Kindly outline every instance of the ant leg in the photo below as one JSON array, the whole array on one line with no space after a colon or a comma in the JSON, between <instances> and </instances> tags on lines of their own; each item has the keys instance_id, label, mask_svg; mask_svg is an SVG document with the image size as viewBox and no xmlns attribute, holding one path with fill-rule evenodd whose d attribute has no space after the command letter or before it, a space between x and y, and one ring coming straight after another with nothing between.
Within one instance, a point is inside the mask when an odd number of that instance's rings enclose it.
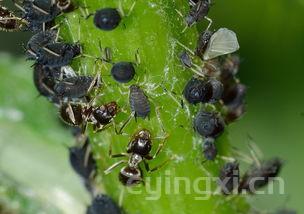
<instances>
[{"instance_id":1,"label":"ant leg","mask_svg":"<svg viewBox=\"0 0 304 214\"><path fill-rule=\"evenodd\" d=\"M104 171L104 172L106 175L112 172L112 170L119 166L120 165L124 163L127 163L127 160L123 160L119 161L115 163L105 170Z\"/></svg>"},{"instance_id":2,"label":"ant leg","mask_svg":"<svg viewBox=\"0 0 304 214\"><path fill-rule=\"evenodd\" d=\"M115 130L116 134L121 135L124 128L128 125L131 120L135 115L135 112L132 112L131 114L121 127L119 130L120 131Z\"/></svg>"},{"instance_id":3,"label":"ant leg","mask_svg":"<svg viewBox=\"0 0 304 214\"><path fill-rule=\"evenodd\" d=\"M171 161L172 161L173 158L169 158L171 159L168 159L159 165L151 169L150 168L149 163L148 165L147 161L144 160L144 162L145 168L147 172L151 173L160 169L166 165Z\"/></svg>"},{"instance_id":4,"label":"ant leg","mask_svg":"<svg viewBox=\"0 0 304 214\"><path fill-rule=\"evenodd\" d=\"M114 154L113 156L112 151L112 142L111 140L109 147L109 153L108 154L110 158L116 158L130 156L126 153L124 153Z\"/></svg>"}]
</instances>

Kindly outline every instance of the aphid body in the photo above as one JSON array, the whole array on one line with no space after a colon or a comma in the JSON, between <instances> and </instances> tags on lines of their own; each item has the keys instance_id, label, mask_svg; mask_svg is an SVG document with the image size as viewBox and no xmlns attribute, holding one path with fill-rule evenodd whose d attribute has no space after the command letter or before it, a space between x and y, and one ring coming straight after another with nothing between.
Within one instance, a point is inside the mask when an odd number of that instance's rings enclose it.
<instances>
[{"instance_id":1,"label":"aphid body","mask_svg":"<svg viewBox=\"0 0 304 214\"><path fill-rule=\"evenodd\" d=\"M262 162L260 166L253 164L249 170L245 174L242 178L238 189L239 193L241 193L244 191L250 193L254 193L256 190L261 188L265 186L272 180L276 177L277 177L282 168L283 162L280 158L274 158L267 161Z\"/></svg>"},{"instance_id":2,"label":"aphid body","mask_svg":"<svg viewBox=\"0 0 304 214\"><path fill-rule=\"evenodd\" d=\"M114 64L111 70L111 74L113 78L114 79L118 82L122 83L126 83L132 80L135 74L135 69L132 63L130 62L119 62Z\"/></svg>"},{"instance_id":3,"label":"aphid body","mask_svg":"<svg viewBox=\"0 0 304 214\"><path fill-rule=\"evenodd\" d=\"M144 92L139 86L135 85L131 85L130 87L129 100L131 110L135 113L135 117L139 117L146 118L150 113L150 103L147 96L146 96Z\"/></svg>"},{"instance_id":4,"label":"aphid body","mask_svg":"<svg viewBox=\"0 0 304 214\"><path fill-rule=\"evenodd\" d=\"M120 214L122 213L120 209L113 199L108 196L104 194L99 194L93 199L92 203L87 209L86 214Z\"/></svg>"},{"instance_id":5,"label":"aphid body","mask_svg":"<svg viewBox=\"0 0 304 214\"><path fill-rule=\"evenodd\" d=\"M207 88L204 86L206 86L206 82L202 80L195 78L191 78L187 84L186 85L183 91L183 94L186 100L191 104L196 104L202 102L206 102Z\"/></svg>"},{"instance_id":6,"label":"aphid body","mask_svg":"<svg viewBox=\"0 0 304 214\"><path fill-rule=\"evenodd\" d=\"M113 8L104 8L97 11L96 12L94 18L94 23L96 27L100 29L105 31L109 31L113 30L118 26L121 21L121 17L117 9Z\"/></svg>"},{"instance_id":7,"label":"aphid body","mask_svg":"<svg viewBox=\"0 0 304 214\"><path fill-rule=\"evenodd\" d=\"M210 0L199 0L190 10L189 14L187 15L185 19L187 24L189 27L193 25L195 23L201 20L207 16L210 8Z\"/></svg>"},{"instance_id":8,"label":"aphid body","mask_svg":"<svg viewBox=\"0 0 304 214\"><path fill-rule=\"evenodd\" d=\"M231 194L234 189L238 187L240 178L239 171L239 164L236 162L228 162L230 163L226 163L220 171L219 177L220 181L220 186L223 193L224 194L226 195Z\"/></svg>"},{"instance_id":9,"label":"aphid body","mask_svg":"<svg viewBox=\"0 0 304 214\"><path fill-rule=\"evenodd\" d=\"M214 138L206 138L204 143L203 146L203 153L206 160L213 161L216 157L218 152L214 142L215 141Z\"/></svg>"},{"instance_id":10,"label":"aphid body","mask_svg":"<svg viewBox=\"0 0 304 214\"><path fill-rule=\"evenodd\" d=\"M198 112L198 113L194 119L194 128L197 133L204 137L211 137L215 138L219 136L224 130L225 125L223 120L221 116L213 112L207 112L202 110Z\"/></svg>"}]
</instances>

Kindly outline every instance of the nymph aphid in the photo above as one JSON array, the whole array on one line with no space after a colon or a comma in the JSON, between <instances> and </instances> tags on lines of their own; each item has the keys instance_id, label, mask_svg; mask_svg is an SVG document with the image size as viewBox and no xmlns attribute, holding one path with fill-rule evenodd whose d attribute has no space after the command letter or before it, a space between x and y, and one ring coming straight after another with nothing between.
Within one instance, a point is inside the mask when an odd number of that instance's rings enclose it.
<instances>
[{"instance_id":1,"label":"nymph aphid","mask_svg":"<svg viewBox=\"0 0 304 214\"><path fill-rule=\"evenodd\" d=\"M102 30L106 31L110 31L115 29L119 24L121 20L121 16L116 8L104 8L97 11L96 12L94 16L94 23L96 27Z\"/></svg>"},{"instance_id":2,"label":"nymph aphid","mask_svg":"<svg viewBox=\"0 0 304 214\"><path fill-rule=\"evenodd\" d=\"M119 207L112 198L104 194L98 194L93 200L90 206L88 206L86 213L87 214L120 214L122 213Z\"/></svg>"},{"instance_id":3,"label":"nymph aphid","mask_svg":"<svg viewBox=\"0 0 304 214\"><path fill-rule=\"evenodd\" d=\"M211 137L215 138L222 134L224 130L225 125L223 120L221 116L218 114L214 112L207 112L203 110L200 110L194 119L194 123L193 124L195 131L204 137Z\"/></svg>"},{"instance_id":4,"label":"nymph aphid","mask_svg":"<svg viewBox=\"0 0 304 214\"><path fill-rule=\"evenodd\" d=\"M116 62L111 69L111 74L114 80L121 83L126 83L132 80L135 74L135 69L133 63L129 62Z\"/></svg>"},{"instance_id":5,"label":"nymph aphid","mask_svg":"<svg viewBox=\"0 0 304 214\"><path fill-rule=\"evenodd\" d=\"M150 112L150 103L147 96L146 96L144 92L139 86L135 85L131 85L130 87L129 100L131 110L134 114L135 118L138 117L140 117L145 118L149 116Z\"/></svg>"}]
</instances>

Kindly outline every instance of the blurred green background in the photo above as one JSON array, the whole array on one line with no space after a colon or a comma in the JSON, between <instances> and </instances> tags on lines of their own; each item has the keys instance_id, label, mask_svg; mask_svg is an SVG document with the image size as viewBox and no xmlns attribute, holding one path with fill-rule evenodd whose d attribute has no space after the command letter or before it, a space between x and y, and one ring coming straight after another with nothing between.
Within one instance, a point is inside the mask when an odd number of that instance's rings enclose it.
<instances>
[{"instance_id":1,"label":"blurred green background","mask_svg":"<svg viewBox=\"0 0 304 214\"><path fill-rule=\"evenodd\" d=\"M249 134L264 153L265 157L278 156L287 161L281 175L285 180L286 195L266 196L258 196L253 199L260 208L273 210L285 206L296 209L300 213L304 213L301 194L302 178L304 174L302 167L304 160L302 153L304 146L304 101L302 93L304 92L304 53L304 0L240 0L222 1L216 0L209 16L214 20L214 28L225 27L232 29L237 33L241 47L240 52L242 63L239 75L242 82L248 86L247 107L247 113L241 120L229 127L230 139L233 144L245 150ZM30 90L33 94L34 88L28 84L23 90L0 91L2 102L5 96L12 105L22 102L21 106L33 102L37 105L45 105L45 111L41 112L29 109L25 111L25 116L35 114L40 116L47 115L46 119L37 121L37 124L32 124L33 129L25 131L17 124L12 124L12 127L20 129L20 135L11 135L7 138L13 131L7 128L8 121L0 115L0 123L1 131L5 130L5 134L0 132L0 147L7 140L21 144L22 138L31 133L37 141L25 147L31 150L41 140L46 139L38 128L49 127L56 135L48 134L49 145L36 150L42 156L41 152L46 151L45 157L57 155L59 160L65 162L59 170L51 166L57 166L59 162L51 162L50 169L55 181L57 176L59 185L68 186L68 191L72 196L78 190L76 200L87 201L87 196L81 187L80 182L69 168L66 149L62 146L62 142L68 144L72 142L70 137L59 131L57 121L50 119L55 112L43 99L36 99L23 101L20 97L21 91ZM10 53L20 57L23 53L21 46L30 36L26 33L6 33L0 32L0 51ZM31 74L17 74L30 70L14 65L10 70L0 69L0 90L5 89L5 82L13 87L17 87L24 81L29 84L31 80ZM10 181L15 175L16 181L26 185L32 182L25 182L22 178L26 175L15 172L8 175ZM20 60L9 59L5 55L1 55L1 64L17 63L23 64ZM7 72L18 72L13 74L20 78L19 82L10 81L4 77ZM14 170L5 163L0 153L0 169L6 172ZM42 172L38 171L41 179L51 175L40 175ZM12 149L1 149L5 154ZM51 142L57 142L56 146L51 144ZM5 161L13 161L13 159L5 159ZM66 182L65 179L70 180L74 182ZM81 206L86 206L84 201ZM60 143L57 139L63 139ZM47 163L51 160L43 160ZM4 192L0 188L0 194Z\"/></svg>"}]
</instances>

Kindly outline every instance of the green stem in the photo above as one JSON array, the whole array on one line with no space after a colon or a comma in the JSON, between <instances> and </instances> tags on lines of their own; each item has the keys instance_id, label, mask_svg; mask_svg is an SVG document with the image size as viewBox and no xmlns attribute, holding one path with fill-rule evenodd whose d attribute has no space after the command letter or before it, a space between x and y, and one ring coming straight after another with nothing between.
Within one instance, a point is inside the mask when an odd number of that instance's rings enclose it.
<instances>
[{"instance_id":1,"label":"green stem","mask_svg":"<svg viewBox=\"0 0 304 214\"><path fill-rule=\"evenodd\" d=\"M80 0L79 4L87 7L90 13L94 13L98 9L109 7L118 8L120 1L125 15L117 29L108 32L102 31L93 26L93 16L85 20L81 15L80 9L65 15L68 21L63 25L62 36L67 40L80 40L85 54L97 57L101 55L99 47L99 41L103 48L108 47L112 49L113 62L124 61L135 62L135 53L139 53L141 63L136 68L136 75L134 80L127 84L120 84L114 81L110 75L111 64L96 65L92 58L82 58L72 65L83 73L94 75L100 71L104 85L97 103L102 104L112 101L116 101L122 110L115 119L116 126L120 126L131 115L128 98L130 84L140 85L148 97L152 105L150 119L138 119L137 122L133 119L123 131L128 135L116 135L113 126L100 133L94 133L89 129L95 155L98 162L98 174L102 178L99 185L118 202L123 188L125 190L123 195L122 206L128 213L216 213L245 213L248 208L247 204L242 197L235 196L228 199L222 195L212 196L207 200L196 200L196 197L201 197L206 195L193 189L197 178L216 176L223 161L208 162L202 165L202 140L194 131L192 127L192 119L201 106L192 106L187 103L182 107L181 103L183 87L193 74L189 71L181 68L178 56L183 49L178 42L194 50L198 34L195 27L189 28L182 34L185 24L183 18L179 16L178 11L182 14L186 14L189 9L188 0L177 0L173 1L161 0L137 1L132 11L130 9L135 0L113 0L101 1L91 0ZM118 160L108 157L109 142L113 142L113 153L124 152L131 137L138 130L144 128L150 130L154 138L163 136L162 126L169 135L163 150L157 158L149 162L152 167L159 165L169 158L174 157L165 167L152 173L144 173L145 186L140 185L131 189L141 191L140 195L129 193L127 188L122 186L118 179L119 169L115 169L111 174L104 175L103 171ZM226 134L216 141L220 155L227 155L230 149ZM180 194L174 191L174 182L177 178L186 179L190 186L189 192L185 191L187 187L184 181L179 181L180 187ZM157 200L147 200L154 195L149 194L148 188L156 192ZM206 190L206 182L200 181L198 189ZM157 149L160 140L153 140L153 152ZM211 181L212 191L216 189L216 181ZM155 109L159 109L159 119L157 115ZM80 29L80 38L77 37Z\"/></svg>"}]
</instances>

